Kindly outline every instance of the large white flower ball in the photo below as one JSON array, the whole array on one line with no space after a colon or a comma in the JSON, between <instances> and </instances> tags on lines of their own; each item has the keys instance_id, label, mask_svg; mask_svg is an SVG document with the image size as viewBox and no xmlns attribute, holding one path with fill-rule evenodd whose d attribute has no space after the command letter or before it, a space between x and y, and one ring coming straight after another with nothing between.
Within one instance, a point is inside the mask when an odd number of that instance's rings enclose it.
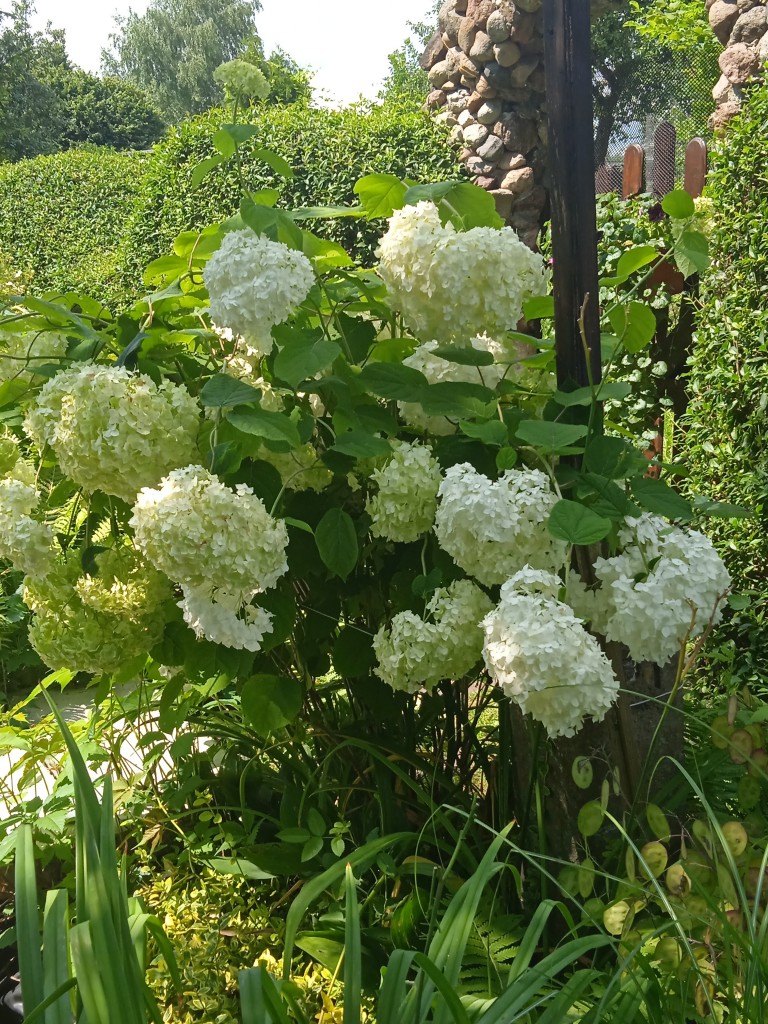
<instances>
[{"instance_id":1,"label":"large white flower ball","mask_svg":"<svg viewBox=\"0 0 768 1024\"><path fill-rule=\"evenodd\" d=\"M149 562L177 583L209 594L215 589L231 594L248 595L271 588L287 570L286 550L288 539L285 523L272 517L260 499L244 483L231 490L201 466L189 466L169 473L156 489L146 488L138 494L131 521L136 545Z\"/></svg>"},{"instance_id":2,"label":"large white flower ball","mask_svg":"<svg viewBox=\"0 0 768 1024\"><path fill-rule=\"evenodd\" d=\"M571 736L580 729L585 718L601 721L618 696L619 685L608 660L593 636L588 633L570 608L556 598L561 582L554 574L534 571L526 568L502 585L499 604L481 622L484 633L483 655L489 674L509 698L515 701L524 712L543 724L550 737Z\"/></svg>"},{"instance_id":3,"label":"large white flower ball","mask_svg":"<svg viewBox=\"0 0 768 1024\"><path fill-rule=\"evenodd\" d=\"M185 388L167 381L157 386L147 375L133 373L121 366L88 364L65 370L46 382L28 412L24 428L39 447L51 446L64 473L88 492L99 490L132 503L140 488L155 484L170 470L196 461L200 410L196 401Z\"/></svg>"},{"instance_id":4,"label":"large white flower ball","mask_svg":"<svg viewBox=\"0 0 768 1024\"><path fill-rule=\"evenodd\" d=\"M471 465L465 463L449 467L439 490L440 502L435 521L435 532L440 545L464 571L486 585L501 583L527 564L537 569L556 570L562 565L568 547L548 533L547 520L557 498L546 475L536 469L506 470L496 482L476 471Z\"/></svg>"},{"instance_id":5,"label":"large white flower ball","mask_svg":"<svg viewBox=\"0 0 768 1024\"><path fill-rule=\"evenodd\" d=\"M204 272L204 282L210 296L210 316L217 328L230 328L234 334L243 337L252 351L267 354L272 348L271 328L288 318L307 296L315 280L312 264L303 254L281 243L256 234L248 228L227 233L220 247L207 262Z\"/></svg>"}]
</instances>

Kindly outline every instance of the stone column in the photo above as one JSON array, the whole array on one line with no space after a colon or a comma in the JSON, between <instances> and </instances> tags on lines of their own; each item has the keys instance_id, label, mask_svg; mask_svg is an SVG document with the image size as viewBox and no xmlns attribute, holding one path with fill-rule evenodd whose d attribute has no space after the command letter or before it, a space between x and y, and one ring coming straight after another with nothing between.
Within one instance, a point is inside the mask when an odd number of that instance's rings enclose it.
<instances>
[{"instance_id":1,"label":"stone column","mask_svg":"<svg viewBox=\"0 0 768 1024\"><path fill-rule=\"evenodd\" d=\"M535 244L546 202L546 121L544 111L543 43L540 0L445 0L439 14L438 31L429 42L422 59L432 87L426 105L435 112L437 119L451 125L453 139L463 144L461 156L476 183L493 194L500 214L532 248Z\"/></svg>"},{"instance_id":2,"label":"stone column","mask_svg":"<svg viewBox=\"0 0 768 1024\"><path fill-rule=\"evenodd\" d=\"M716 131L721 131L732 117L736 115L741 108L744 96L743 87L750 81L761 75L768 58L768 11L767 0L706 0L710 25L724 49L718 60L722 74L712 92L717 107L710 119L710 125Z\"/></svg>"}]
</instances>

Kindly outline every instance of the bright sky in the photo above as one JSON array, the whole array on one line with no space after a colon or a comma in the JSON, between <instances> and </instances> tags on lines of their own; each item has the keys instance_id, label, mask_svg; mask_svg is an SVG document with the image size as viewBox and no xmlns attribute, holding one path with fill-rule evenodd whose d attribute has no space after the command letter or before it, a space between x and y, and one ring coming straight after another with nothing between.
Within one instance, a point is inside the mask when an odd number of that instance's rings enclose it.
<instances>
[{"instance_id":1,"label":"bright sky","mask_svg":"<svg viewBox=\"0 0 768 1024\"><path fill-rule=\"evenodd\" d=\"M316 0L262 0L262 10L257 16L257 29L268 51L281 46L299 65L315 70L314 86L340 104L357 99L362 94L373 99L388 70L387 55L399 47L409 33L406 22L425 19L432 5L426 0L334 0L323 3ZM55 28L65 28L68 52L73 62L91 71L99 71L101 49L106 46L116 13L144 13L150 0L36 0L35 28L43 28L49 20Z\"/></svg>"}]
</instances>

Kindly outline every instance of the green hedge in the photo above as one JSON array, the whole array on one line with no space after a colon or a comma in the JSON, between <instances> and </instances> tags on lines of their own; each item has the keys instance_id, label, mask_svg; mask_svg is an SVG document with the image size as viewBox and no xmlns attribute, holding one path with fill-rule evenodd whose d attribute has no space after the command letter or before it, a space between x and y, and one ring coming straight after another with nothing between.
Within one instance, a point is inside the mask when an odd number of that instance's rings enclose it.
<instances>
[{"instance_id":1,"label":"green hedge","mask_svg":"<svg viewBox=\"0 0 768 1024\"><path fill-rule=\"evenodd\" d=\"M687 435L683 457L691 473L691 484L699 492L749 507L754 515L749 519L712 521L713 535L734 576L736 589L754 592L752 609L735 619L725 634L736 647L736 669L740 678L758 678L768 684L768 227L768 84L753 91L743 112L732 122L725 137L714 152L706 192L715 205L715 227L711 242L713 266L703 283L703 304L689 378L691 397L687 418Z\"/></svg>"},{"instance_id":2,"label":"green hedge","mask_svg":"<svg viewBox=\"0 0 768 1024\"><path fill-rule=\"evenodd\" d=\"M368 114L354 110L334 111L289 106L260 109L253 117L259 133L243 149L243 172L246 185L253 190L269 186L282 189L278 205L289 209L301 206L353 204L358 201L352 190L357 178L371 172L387 172L425 182L465 176L458 163L457 152L448 145L445 129L438 126L424 113L396 113L376 108ZM227 119L224 112L216 109L173 128L157 147L148 174L143 206L138 209L126 240L125 260L135 282L143 265L167 250L175 234L229 217L237 210L240 192L234 164L214 169L195 192L190 190L190 177L196 163L216 153L211 141L214 131ZM308 222L312 231L340 242L355 257L370 264L381 226L350 219ZM285 158L295 170L295 177L287 181L274 174L265 164L249 157L255 147L267 147Z\"/></svg>"},{"instance_id":3,"label":"green hedge","mask_svg":"<svg viewBox=\"0 0 768 1024\"><path fill-rule=\"evenodd\" d=\"M89 292L116 306L141 290L141 272L148 262L168 251L175 234L231 216L239 203L239 187L234 164L215 169L194 192L190 187L191 172L198 161L213 154L212 134L226 119L225 111L215 110L173 128L151 154L118 153L105 149L83 149L0 166L0 254L3 262L34 275L32 285L36 291L76 289ZM243 173L249 188L281 187L280 206L355 204L353 185L364 174L384 171L426 182L464 175L444 131L425 114L409 113L316 110L296 106L265 108L254 114L259 133L243 150ZM381 226L351 219L307 222L316 233L339 240L357 259L370 263ZM249 155L256 146L267 147L289 160L296 177L286 182Z\"/></svg>"},{"instance_id":4,"label":"green hedge","mask_svg":"<svg viewBox=\"0 0 768 1024\"><path fill-rule=\"evenodd\" d=\"M149 156L139 153L118 153L102 147L69 151L12 164L0 164L0 252L8 265L32 276L32 288L38 292L51 289L93 292L106 302L120 300L124 273L120 256L125 229L138 203Z\"/></svg>"}]
</instances>

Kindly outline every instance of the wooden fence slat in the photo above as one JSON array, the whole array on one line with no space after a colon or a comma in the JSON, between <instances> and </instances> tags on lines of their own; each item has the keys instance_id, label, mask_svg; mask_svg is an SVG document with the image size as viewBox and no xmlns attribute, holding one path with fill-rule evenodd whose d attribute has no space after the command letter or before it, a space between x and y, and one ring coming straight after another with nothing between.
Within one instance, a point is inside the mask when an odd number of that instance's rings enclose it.
<instances>
[{"instance_id":1,"label":"wooden fence slat","mask_svg":"<svg viewBox=\"0 0 768 1024\"><path fill-rule=\"evenodd\" d=\"M703 138L697 137L688 142L685 152L684 188L694 199L700 197L706 181L707 169L707 145Z\"/></svg>"},{"instance_id":2,"label":"wooden fence slat","mask_svg":"<svg viewBox=\"0 0 768 1024\"><path fill-rule=\"evenodd\" d=\"M622 189L622 198L628 198L643 191L643 175L645 156L644 148L637 144L631 144L626 150L624 155Z\"/></svg>"}]
</instances>

